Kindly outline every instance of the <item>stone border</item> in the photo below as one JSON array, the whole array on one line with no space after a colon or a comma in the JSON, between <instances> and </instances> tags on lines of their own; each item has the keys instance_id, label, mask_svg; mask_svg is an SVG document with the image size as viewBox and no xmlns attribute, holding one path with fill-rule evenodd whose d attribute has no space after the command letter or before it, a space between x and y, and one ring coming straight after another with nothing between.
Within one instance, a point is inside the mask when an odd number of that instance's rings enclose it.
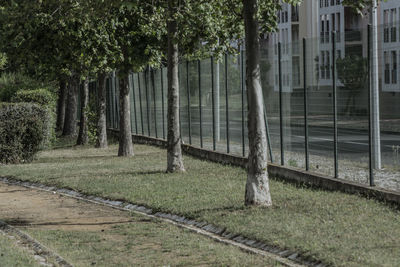
<instances>
[{"instance_id":1,"label":"stone border","mask_svg":"<svg viewBox=\"0 0 400 267\"><path fill-rule=\"evenodd\" d=\"M203 221L200 222L183 216L161 212L156 212L149 208L141 205L137 205L133 203L108 199L91 195L87 195L70 189L62 188L57 188L53 186L49 186L42 184L23 181L12 178L0 177L0 182L16 186L22 186L28 188L55 193L92 203L103 205L120 210L134 212L149 217L161 220L203 235L222 243L233 245L247 252L262 255L273 259L286 266L294 267L301 266L305 266L324 267L328 265L319 261L310 260L297 252L268 245L260 241L247 238L247 237L227 231L226 229Z\"/></svg>"},{"instance_id":2,"label":"stone border","mask_svg":"<svg viewBox=\"0 0 400 267\"><path fill-rule=\"evenodd\" d=\"M369 198L373 198L377 200L394 204L400 206L400 192L392 191L360 184L342 179L337 179L324 175L309 172L296 168L269 163L268 166L268 172L271 177L297 184L303 184L331 191L338 191L353 194L358 194ZM223 164L228 164L245 168L247 168L247 158L239 156L203 149L186 144L182 144L182 150L187 154L202 159ZM167 144L166 140L140 135L132 135L134 143L140 144L153 145L166 148ZM118 130L113 129L109 129L109 133L117 138L118 138Z\"/></svg>"},{"instance_id":3,"label":"stone border","mask_svg":"<svg viewBox=\"0 0 400 267\"><path fill-rule=\"evenodd\" d=\"M2 221L0 221L0 231L6 235L10 237L14 237L21 241L22 241L26 248L31 249L34 253L35 258L40 264L48 266L54 266L48 258L54 258L56 262L59 266L66 267L73 267L73 265L69 263L64 259L60 256L43 245L38 242L38 241L27 234L21 231L16 228L9 225Z\"/></svg>"}]
</instances>

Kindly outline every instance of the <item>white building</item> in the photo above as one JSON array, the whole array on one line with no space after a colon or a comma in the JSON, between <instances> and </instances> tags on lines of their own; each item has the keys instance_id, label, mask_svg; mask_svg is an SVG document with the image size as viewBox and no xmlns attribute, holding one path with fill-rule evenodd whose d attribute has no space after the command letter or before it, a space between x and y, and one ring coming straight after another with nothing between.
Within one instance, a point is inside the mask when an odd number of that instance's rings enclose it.
<instances>
[{"instance_id":1,"label":"white building","mask_svg":"<svg viewBox=\"0 0 400 267\"><path fill-rule=\"evenodd\" d=\"M379 55L381 59L380 66L382 73L382 91L389 92L400 92L399 70L398 65L400 61L400 38L399 27L398 27L400 19L400 1L396 0L388 0L390 1L380 3L380 13L381 19L380 19L382 26L378 29L379 35L378 40L380 40L381 50Z\"/></svg>"}]
</instances>

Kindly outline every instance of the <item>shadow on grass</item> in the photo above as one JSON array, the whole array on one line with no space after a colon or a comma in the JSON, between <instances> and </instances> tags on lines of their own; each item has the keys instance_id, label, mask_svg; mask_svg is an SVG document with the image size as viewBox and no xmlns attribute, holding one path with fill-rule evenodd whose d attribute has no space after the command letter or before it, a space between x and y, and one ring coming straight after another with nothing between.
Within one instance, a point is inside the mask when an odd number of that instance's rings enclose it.
<instances>
[{"instance_id":1,"label":"shadow on grass","mask_svg":"<svg viewBox=\"0 0 400 267\"><path fill-rule=\"evenodd\" d=\"M91 226L110 225L114 225L130 223L138 222L138 220L126 220L106 222L92 222L84 223L61 221L48 222L38 223L33 221L25 220L17 218L18 219L12 219L4 220L5 223L12 226L19 227L24 227L45 226ZM152 222L150 221L139 221L142 222Z\"/></svg>"},{"instance_id":2,"label":"shadow on grass","mask_svg":"<svg viewBox=\"0 0 400 267\"><path fill-rule=\"evenodd\" d=\"M42 158L32 163L59 163L63 162L63 163L72 161L76 161L77 159L86 160L91 160L96 159L94 160L107 159L114 159L119 157L116 155L110 155L104 156L106 155L90 156L82 156L78 154L70 156L66 156L68 157L62 156L50 158Z\"/></svg>"},{"instance_id":3,"label":"shadow on grass","mask_svg":"<svg viewBox=\"0 0 400 267\"><path fill-rule=\"evenodd\" d=\"M218 212L218 213L222 212L231 213L229 212L243 211L248 210L248 207L244 206L232 206L220 207L210 208L198 209L194 211L191 211L191 215L197 217L199 217L205 213L212 212ZM224 214L220 214L220 216L224 216Z\"/></svg>"}]
</instances>

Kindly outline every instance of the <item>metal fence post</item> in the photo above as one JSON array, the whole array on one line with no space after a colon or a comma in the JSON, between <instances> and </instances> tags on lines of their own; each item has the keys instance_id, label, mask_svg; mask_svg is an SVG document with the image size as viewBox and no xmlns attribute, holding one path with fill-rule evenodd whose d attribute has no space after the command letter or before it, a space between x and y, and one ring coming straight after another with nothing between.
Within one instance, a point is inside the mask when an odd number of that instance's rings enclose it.
<instances>
[{"instance_id":1,"label":"metal fence post","mask_svg":"<svg viewBox=\"0 0 400 267\"><path fill-rule=\"evenodd\" d=\"M132 74L132 87L133 103L134 112L135 124L135 130L136 134L138 134L138 130L137 117L136 98L135 93L134 74L133 72Z\"/></svg>"},{"instance_id":2,"label":"metal fence post","mask_svg":"<svg viewBox=\"0 0 400 267\"><path fill-rule=\"evenodd\" d=\"M144 134L144 128L143 115L142 98L140 82L140 73L137 74L138 78L138 82L139 98L140 111L141 123L141 130L143 136Z\"/></svg>"},{"instance_id":3,"label":"metal fence post","mask_svg":"<svg viewBox=\"0 0 400 267\"><path fill-rule=\"evenodd\" d=\"M179 98L178 102L179 108L178 113L179 111L179 124L180 138L182 143L183 143L182 132L182 124L181 107L182 109L181 100L181 88L180 84L181 86L180 80L181 82L180 77L180 68L178 64L178 77L179 93Z\"/></svg>"},{"instance_id":4,"label":"metal fence post","mask_svg":"<svg viewBox=\"0 0 400 267\"><path fill-rule=\"evenodd\" d=\"M336 33L334 30L332 33L332 76L333 98L333 112L334 134L334 177L338 179L338 139L337 118L337 98L336 77Z\"/></svg>"},{"instance_id":5,"label":"metal fence post","mask_svg":"<svg viewBox=\"0 0 400 267\"><path fill-rule=\"evenodd\" d=\"M202 88L201 79L201 62L202 61L198 60L198 79L199 97L199 112L200 134L200 147L203 148L203 142L202 125L202 93L201 86Z\"/></svg>"},{"instance_id":6,"label":"metal fence post","mask_svg":"<svg viewBox=\"0 0 400 267\"><path fill-rule=\"evenodd\" d=\"M216 129L215 112L214 106L215 102L214 91L215 91L214 76L214 59L212 55L211 58L211 70L212 92L212 114L213 120L212 118L213 138L213 149L215 152L216 148Z\"/></svg>"},{"instance_id":7,"label":"metal fence post","mask_svg":"<svg viewBox=\"0 0 400 267\"><path fill-rule=\"evenodd\" d=\"M144 73L145 75L145 88L146 104L147 122L148 134L149 138L151 136L150 115L149 99L148 92L148 76L149 68L147 68Z\"/></svg>"},{"instance_id":8,"label":"metal fence post","mask_svg":"<svg viewBox=\"0 0 400 267\"><path fill-rule=\"evenodd\" d=\"M303 38L303 80L304 90L303 94L304 100L304 128L305 148L305 165L307 172L309 169L309 143L308 122L308 102L307 81L307 74L306 55L307 57L306 48L306 38Z\"/></svg>"},{"instance_id":9,"label":"metal fence post","mask_svg":"<svg viewBox=\"0 0 400 267\"><path fill-rule=\"evenodd\" d=\"M242 112L241 117L242 115L241 122L241 127L242 147L242 155L244 158L246 154L245 147L245 108L244 104L245 96L245 83L244 64L244 54L242 49L240 49L240 54L241 74L241 110Z\"/></svg>"},{"instance_id":10,"label":"metal fence post","mask_svg":"<svg viewBox=\"0 0 400 267\"><path fill-rule=\"evenodd\" d=\"M115 130L117 128L116 123L116 97L115 80L115 72L112 73L111 82L111 89L113 97L112 100L112 108L113 112L112 121L112 126Z\"/></svg>"},{"instance_id":11,"label":"metal fence post","mask_svg":"<svg viewBox=\"0 0 400 267\"><path fill-rule=\"evenodd\" d=\"M279 90L279 104L280 128L280 140L281 160L281 165L283 166L285 161L284 160L284 146L283 127L283 107L282 84L282 75L281 56L282 58L281 51L281 44L279 41L278 46L278 62Z\"/></svg>"},{"instance_id":12,"label":"metal fence post","mask_svg":"<svg viewBox=\"0 0 400 267\"><path fill-rule=\"evenodd\" d=\"M225 84L226 102L226 135L227 149L227 153L230 153L230 145L229 126L229 108L228 89L228 55L226 52L225 57Z\"/></svg>"},{"instance_id":13,"label":"metal fence post","mask_svg":"<svg viewBox=\"0 0 400 267\"><path fill-rule=\"evenodd\" d=\"M191 111L190 106L191 101L190 97L189 74L189 61L186 61L186 80L187 98L187 104L188 114L187 112L188 118L188 128L189 142L190 146L192 144L191 127Z\"/></svg>"},{"instance_id":14,"label":"metal fence post","mask_svg":"<svg viewBox=\"0 0 400 267\"><path fill-rule=\"evenodd\" d=\"M164 93L164 89L163 72L163 68L161 68L160 71L161 71L160 76L161 74L161 87L162 103L162 118L163 134L163 139L165 139L165 105L164 101L165 101Z\"/></svg>"},{"instance_id":15,"label":"metal fence post","mask_svg":"<svg viewBox=\"0 0 400 267\"><path fill-rule=\"evenodd\" d=\"M371 70L372 72L371 65L371 26L369 23L368 27L367 48L367 58L368 88L368 133L369 155L369 182L370 186L375 186L374 178L373 165L372 158L373 160L372 141L372 127L371 108L372 104L371 99L371 88L372 90L371 83L372 83L371 76Z\"/></svg>"},{"instance_id":16,"label":"metal fence post","mask_svg":"<svg viewBox=\"0 0 400 267\"><path fill-rule=\"evenodd\" d=\"M156 95L155 84L154 69L151 69L151 74L150 72L151 78L153 97L153 112L154 116L155 134L156 138L158 138L157 123L157 117L156 100Z\"/></svg>"},{"instance_id":17,"label":"metal fence post","mask_svg":"<svg viewBox=\"0 0 400 267\"><path fill-rule=\"evenodd\" d=\"M119 89L120 91L118 78L119 77L115 76L114 82L115 84L115 88L114 86L116 93L117 96L115 100L116 102L116 128L119 129L120 118L119 101L119 95L120 97Z\"/></svg>"},{"instance_id":18,"label":"metal fence post","mask_svg":"<svg viewBox=\"0 0 400 267\"><path fill-rule=\"evenodd\" d=\"M264 115L264 119L266 134L268 148L269 154L269 156L272 164L274 162L272 150L271 141L270 137L268 121L267 116L265 105L264 103L264 109L263 107Z\"/></svg>"}]
</instances>

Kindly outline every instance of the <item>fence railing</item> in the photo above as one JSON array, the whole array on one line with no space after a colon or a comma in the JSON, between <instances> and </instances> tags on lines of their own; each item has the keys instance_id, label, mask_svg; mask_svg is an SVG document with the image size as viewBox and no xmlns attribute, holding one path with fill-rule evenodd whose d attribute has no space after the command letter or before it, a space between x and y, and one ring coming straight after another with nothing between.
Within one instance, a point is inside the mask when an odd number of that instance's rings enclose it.
<instances>
[{"instance_id":1,"label":"fence railing","mask_svg":"<svg viewBox=\"0 0 400 267\"><path fill-rule=\"evenodd\" d=\"M383 29L379 36L381 44L377 52L378 58L378 65L372 66L372 49L367 37L363 42L354 43L353 40L359 40L360 34L370 37L368 29L354 30L354 38L348 33L331 33L330 38L322 37L327 42L321 43L319 38L305 39L292 45L282 44L275 46L265 39L261 43L260 68L265 107L265 125L268 135L270 161L364 184L377 185L388 189L400 191L400 84L397 78L399 69L397 65L400 60L400 42L386 47L383 36ZM245 52L241 51L236 55L225 55L222 61L218 62L212 58L189 62L182 62L179 67L180 97L180 130L183 142L202 148L246 157L248 152L247 103L245 80ZM129 78L131 105L131 117L132 133L167 139L167 68L149 69L141 73L130 73ZM107 79L107 127L118 129L119 124L118 78L112 75ZM373 151L373 141L372 131L374 115L370 109L374 90L379 90L380 152L383 164L383 170L373 170L373 161L378 152ZM371 87L370 79L378 69L379 89Z\"/></svg>"}]
</instances>

